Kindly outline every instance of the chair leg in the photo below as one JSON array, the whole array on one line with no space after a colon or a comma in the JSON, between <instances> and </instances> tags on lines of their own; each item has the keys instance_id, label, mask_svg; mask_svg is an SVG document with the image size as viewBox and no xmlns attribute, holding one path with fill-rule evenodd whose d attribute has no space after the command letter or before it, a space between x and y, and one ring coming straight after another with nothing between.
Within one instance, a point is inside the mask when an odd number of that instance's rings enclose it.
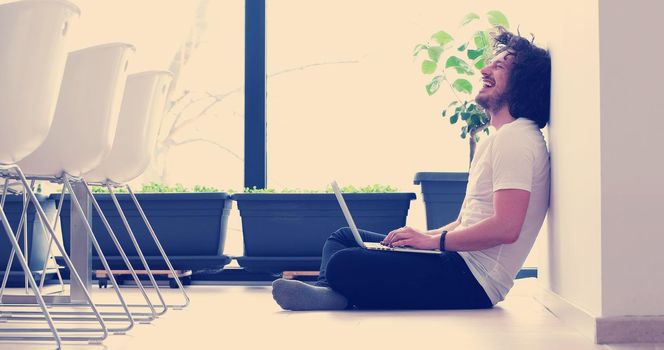
<instances>
[{"instance_id":1,"label":"chair leg","mask_svg":"<svg viewBox=\"0 0 664 350\"><path fill-rule=\"evenodd\" d=\"M41 271L40 284L40 291L43 291L43 288L46 275L46 272L50 259L54 259L52 254L52 250L53 238L49 237L49 242L47 246L47 252L48 256L44 263ZM63 186L59 202L52 226L55 231L56 226L57 227L62 208L64 202L65 192L65 187ZM57 277L61 286L61 292L64 292L64 285L58 266L56 270ZM46 234L46 232L43 233Z\"/></svg>"},{"instance_id":2,"label":"chair leg","mask_svg":"<svg viewBox=\"0 0 664 350\"><path fill-rule=\"evenodd\" d=\"M133 305L140 307L150 307L151 313L128 312L123 313L113 312L99 312L104 316L140 316L136 318L130 317L111 318L104 317L104 321L129 321L129 328L110 328L109 331L117 333L123 333L133 327L134 321L150 322L156 318L156 312L150 302L139 280L137 283L138 287L142 290L148 304L144 305ZM100 307L121 307L130 306L125 304L117 286L120 284L113 278L114 287L119 296L121 304L96 304ZM63 207L63 200L68 189L73 190L68 176L64 182L60 204L58 207L58 215ZM86 321L90 320L89 318L73 317L63 317L55 317L59 320L78 321ZM81 315L77 313L54 311L51 314L68 316L77 315ZM124 254L112 230L108 232L114 240L119 251ZM76 209L80 208L76 195L72 194L72 201ZM104 264L107 262L100 250L98 244L94 247L103 259L102 261ZM86 233L90 236L91 234L89 221L85 220ZM56 306L86 306L77 304L70 303L65 305L61 304ZM128 267L132 270L136 281L138 278L130 264ZM21 312L21 314L35 314L28 312ZM21 319L31 319L28 317L21 317ZM54 228L57 221L57 216L53 227ZM53 239L50 240L49 245L53 243ZM102 212L102 219L106 219ZM96 209L100 209L97 204ZM95 243L96 239L92 241ZM83 285L81 282L79 285Z\"/></svg>"},{"instance_id":3,"label":"chair leg","mask_svg":"<svg viewBox=\"0 0 664 350\"><path fill-rule=\"evenodd\" d=\"M160 301L163 311L158 315L162 315L166 313L168 309L167 305L160 290L152 272L136 239L132 229L118 201L116 196L111 187L107 184L107 188L108 188L115 206L125 227L135 249L144 267L151 282L154 287Z\"/></svg>"},{"instance_id":4,"label":"chair leg","mask_svg":"<svg viewBox=\"0 0 664 350\"><path fill-rule=\"evenodd\" d=\"M24 258L29 261L27 250L27 210L30 202L27 197L27 192L23 191L23 205L22 212L16 232L16 240L18 241L23 234L24 242ZM47 252L47 257L40 273L39 289L42 293L45 279L45 274L47 265L50 259L53 257L51 253L53 237L52 239L44 229L42 232L49 241ZM4 294L16 251L12 250L9 257L2 283L0 287L0 300ZM61 286L61 292L64 292L64 284L59 269L56 269L56 273ZM58 209L55 222L51 227L56 227L57 223L57 219L59 216L60 210ZM25 281L26 294L29 294L28 287L27 275ZM3 191L3 196L0 202L4 203L6 195L6 191ZM5 187L7 184L8 179L5 180ZM32 181L31 188L33 188L34 181ZM0 204L0 208L4 205Z\"/></svg>"},{"instance_id":5,"label":"chair leg","mask_svg":"<svg viewBox=\"0 0 664 350\"><path fill-rule=\"evenodd\" d=\"M120 290L119 285L113 276L111 270L100 246L95 236L90 223L85 218L83 221L85 230L101 261L113 285L116 295L120 302L121 306L124 310L124 314L128 323L127 327L109 329L109 331L120 334L122 334L132 329L135 325L135 323L128 306ZM76 196L70 181L70 177L68 174L64 174L63 179L65 185L71 196L70 197L76 211L82 218L86 217L81 205Z\"/></svg>"},{"instance_id":6,"label":"chair leg","mask_svg":"<svg viewBox=\"0 0 664 350\"><path fill-rule=\"evenodd\" d=\"M139 320L145 322L149 322L155 319L159 315L163 315L166 311L166 307L162 312L157 313L152 303L134 269L109 223L106 217L85 180L81 179L81 182L84 186L87 194L106 229L114 244L121 256L123 260L139 289L147 304L143 305L133 305L131 306L148 307L151 312L150 314L138 313L136 314L140 316L148 316L150 318ZM138 251L140 251L137 245L137 242L135 244ZM129 231L133 241L135 240ZM155 280L151 275L153 281Z\"/></svg>"},{"instance_id":7,"label":"chair leg","mask_svg":"<svg viewBox=\"0 0 664 350\"><path fill-rule=\"evenodd\" d=\"M73 303L69 302L61 303L48 303L50 307L60 306L69 307L92 307L92 313L88 312L80 312L62 311L50 310L53 320L59 321L63 320L70 321L100 321L102 313L98 311L97 306L92 300L87 290L84 290L85 299L86 303ZM77 270L73 266L72 262L55 235L55 229L62 205L62 199L52 225L44 213L44 217L37 215L41 224L49 232L43 232L49 239L47 255L51 256L51 249L54 242L65 260L65 265L71 270L71 279L79 282L79 285L83 285ZM59 330L67 332L71 331L82 332L98 332L103 331L104 335L101 337L67 337L67 340L86 340L91 342L98 343L107 337L107 329L102 319L102 330L78 329ZM26 321L39 319L38 317L22 316L40 314L32 311L14 310L8 318ZM30 306L29 304L14 303L6 306L21 307ZM62 292L64 292L64 283L58 269L57 274L62 288ZM57 315L69 315L78 316L93 315L93 318L85 317L61 317ZM43 209L37 200L35 201L38 215ZM31 185L30 190L25 192L29 194L34 194ZM42 278L39 289L42 293L43 282ZM66 192L64 186L62 193L63 199ZM24 203L24 211L28 203ZM13 261L11 256L9 266ZM15 252L11 252L13 257ZM29 197L35 199L37 197ZM21 222L18 226L21 227Z\"/></svg>"},{"instance_id":8,"label":"chair leg","mask_svg":"<svg viewBox=\"0 0 664 350\"><path fill-rule=\"evenodd\" d=\"M23 251L24 259L29 262L28 238L28 234L27 227L28 229L27 218L27 210L23 210L21 215L21 219L23 222L23 227L18 229L23 232ZM28 294L29 292L29 280L27 274L24 274L24 283L25 293ZM23 202L27 202L27 195L24 190L23 195Z\"/></svg>"},{"instance_id":9,"label":"chair leg","mask_svg":"<svg viewBox=\"0 0 664 350\"><path fill-rule=\"evenodd\" d=\"M16 252L13 248L10 253L2 283L0 287L0 301L4 294L13 263ZM23 226L26 220L24 213L26 213L28 208L29 203L24 196L23 206L19 222L16 232L15 240L16 239L18 243L19 238L20 239L23 232ZM0 208L4 208L4 204L6 196L6 191L3 191L3 196L0 202ZM24 257L27 262L27 259L24 255ZM7 183L5 180L5 187Z\"/></svg>"},{"instance_id":10,"label":"chair leg","mask_svg":"<svg viewBox=\"0 0 664 350\"><path fill-rule=\"evenodd\" d=\"M147 228L161 255L168 267L178 287L181 292L184 299L184 303L176 305L168 305L175 308L184 308L188 306L190 302L190 299L186 292L182 283L174 269L159 240L147 218L142 208L130 186L126 184L126 187L139 213Z\"/></svg>"},{"instance_id":11,"label":"chair leg","mask_svg":"<svg viewBox=\"0 0 664 350\"><path fill-rule=\"evenodd\" d=\"M19 262L24 272L25 276L27 276L31 288L36 298L43 315L47 323L58 348L61 348L62 340L56 328L53 320L41 295L38 290L37 285L32 275L26 260L21 252L20 247L9 224L9 222L3 208L0 208L0 220L8 238L14 250L17 254ZM0 336L0 339L7 340L43 340L44 337L32 337ZM0 329L0 332L14 333L25 332L26 329L17 328L15 329Z\"/></svg>"},{"instance_id":12,"label":"chair leg","mask_svg":"<svg viewBox=\"0 0 664 350\"><path fill-rule=\"evenodd\" d=\"M86 341L90 343L100 343L108 337L108 330L104 321L97 307L92 300L87 290L82 291L87 303L79 305L75 305L68 303L63 304L63 306L74 306L89 307L94 315L94 320L98 322L100 329L82 328L61 328L57 329L57 333L75 333L71 336L60 336L61 341ZM0 170L10 170L15 171L30 201L34 205L36 212L41 224L46 230L55 243L70 271L70 278L83 286L81 278L63 247L59 241L42 207L29 185L25 176L18 166L12 165L10 166L0 166ZM19 259L29 275L29 279L35 295L33 301L23 302L13 302L0 304L4 307L34 307L37 303L43 310L46 306L27 264L26 259L20 259L22 255L19 248L18 243L15 239L10 239L13 243L14 248L19 254ZM52 339L47 337L11 337L1 339L16 340L47 340ZM12 310L2 318L10 320L18 319L22 320L25 318L13 316L16 314L21 314L21 312ZM30 333L47 331L51 332L51 328L56 329L54 325L48 329L39 329L33 328L27 329L21 329L22 333L28 332ZM93 333L94 331L102 334L99 336L83 336L82 333ZM87 313L82 311L69 312L75 315L83 315ZM3 219L3 225L9 226L5 216ZM56 320L49 311L49 316L51 321ZM3 329L3 332L10 332L14 330ZM55 303L49 306L57 306ZM31 312L22 312L28 314Z\"/></svg>"}]
</instances>

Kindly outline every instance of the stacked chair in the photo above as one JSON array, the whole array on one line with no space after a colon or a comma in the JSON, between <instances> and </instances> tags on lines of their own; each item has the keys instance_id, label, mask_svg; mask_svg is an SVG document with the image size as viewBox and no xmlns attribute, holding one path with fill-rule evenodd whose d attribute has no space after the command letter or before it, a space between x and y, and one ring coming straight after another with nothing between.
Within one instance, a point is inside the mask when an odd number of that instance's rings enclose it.
<instances>
[{"instance_id":1,"label":"stacked chair","mask_svg":"<svg viewBox=\"0 0 664 350\"><path fill-rule=\"evenodd\" d=\"M3 189L0 204L0 221L12 248L0 291L0 341L54 341L59 349L63 341L102 342L111 333L121 334L131 330L137 322L148 323L167 312L169 307L182 308L189 304L189 299L158 239L133 192L126 183L140 175L147 168L155 143L168 89L172 76L169 72L151 71L126 75L134 50L133 46L123 43L104 44L67 53L67 36L72 22L79 14L78 7L64 0L26 0L0 5L0 81L0 178ZM56 233L59 215L67 192L71 198L72 208L82 219L85 234L94 248L113 286L118 303L104 304L95 302ZM39 220L46 230L49 257L54 244L69 271L72 288L82 288L83 302L74 302L66 297L43 295L43 286L48 266L36 271L31 270L25 255L18 242L27 227L26 211L30 202L34 206ZM170 270L184 299L184 303L173 305L167 304L113 191L116 187L126 187L164 261ZM145 302L138 304L127 304L96 237L101 232L94 232L81 203L81 192L92 205L103 222L107 232L131 274ZM141 263L159 302L154 303L95 199L86 179L109 190ZM32 189L36 181L47 181L63 185L56 220L49 220ZM2 207L12 180L19 184L24 198L23 213L17 229L13 230ZM6 295L7 275L15 257L18 261L26 278L26 293L22 295ZM40 284L32 277L35 273L40 275ZM61 282L59 269L55 269Z\"/></svg>"},{"instance_id":2,"label":"stacked chair","mask_svg":"<svg viewBox=\"0 0 664 350\"><path fill-rule=\"evenodd\" d=\"M37 149L17 164L29 180L44 180L63 185L63 196L66 191L70 192L75 211L82 217L86 216L81 204L74 192L74 184L81 183L81 175L98 165L110 151L119 116L119 102L123 94L126 81L126 73L134 48L130 45L122 43L111 43L87 48L71 52L68 57L53 122L46 140ZM124 327L112 328L108 330L117 333L125 332L134 327L134 320L127 304L115 281L111 276L115 292L126 317L122 320L127 322ZM107 273L111 274L111 270L104 258L103 252L87 220L84 228L93 246L101 258ZM108 232L122 254L122 249L114 232ZM145 291L139 283L140 290L146 298Z\"/></svg>"},{"instance_id":3,"label":"stacked chair","mask_svg":"<svg viewBox=\"0 0 664 350\"><path fill-rule=\"evenodd\" d=\"M29 187L27 180L15 163L33 152L44 140L50 129L67 56L67 34L79 11L75 5L62 1L25 1L0 5L0 101L2 124L0 131L0 175L6 178L17 174L26 191L25 197L35 204L38 217L45 224L48 220L36 197ZM100 328L96 329L84 329L78 328L58 329L37 286L4 211L0 210L1 224L17 256L33 294L33 300L48 328L17 326L0 329L0 340L53 340L60 347L62 340L78 340L101 341L108 336L106 325L88 293L84 294ZM56 245L69 268L74 267L59 241ZM80 276L72 269L71 278L82 283ZM3 205L8 183L6 179L3 194ZM49 236L55 238L55 231L48 229ZM71 335L61 337L59 333L67 333ZM3 297L0 305L5 306L5 298ZM22 208L28 208L26 202ZM81 337L81 333L88 334Z\"/></svg>"},{"instance_id":4,"label":"stacked chair","mask_svg":"<svg viewBox=\"0 0 664 350\"><path fill-rule=\"evenodd\" d=\"M167 307L182 308L187 306L190 301L177 274L159 241L142 208L128 182L142 174L150 163L156 143L167 92L173 75L166 71L148 71L130 75L127 79L127 83L114 144L110 154L93 170L82 176L89 183L99 186L105 186L109 192L120 217L127 231L141 263L144 267L150 280L158 291L157 285L144 255L122 208L114 192L114 188L126 188L154 243L160 253L160 257L166 265L183 296L183 303L167 305ZM107 225L106 220L102 217L102 221ZM164 300L159 293L163 305Z\"/></svg>"}]
</instances>

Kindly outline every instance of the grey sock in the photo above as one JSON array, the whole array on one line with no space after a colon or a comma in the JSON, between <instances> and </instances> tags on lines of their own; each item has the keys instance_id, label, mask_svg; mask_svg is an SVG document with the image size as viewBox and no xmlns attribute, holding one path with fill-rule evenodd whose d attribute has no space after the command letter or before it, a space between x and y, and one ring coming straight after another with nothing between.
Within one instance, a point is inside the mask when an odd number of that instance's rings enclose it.
<instances>
[{"instance_id":1,"label":"grey sock","mask_svg":"<svg viewBox=\"0 0 664 350\"><path fill-rule=\"evenodd\" d=\"M272 292L274 300L285 310L299 311L312 310L341 310L346 308L348 304L347 299L342 295L328 287L315 286L296 280L287 280L282 278L275 280L272 284L273 288Z\"/></svg>"}]
</instances>

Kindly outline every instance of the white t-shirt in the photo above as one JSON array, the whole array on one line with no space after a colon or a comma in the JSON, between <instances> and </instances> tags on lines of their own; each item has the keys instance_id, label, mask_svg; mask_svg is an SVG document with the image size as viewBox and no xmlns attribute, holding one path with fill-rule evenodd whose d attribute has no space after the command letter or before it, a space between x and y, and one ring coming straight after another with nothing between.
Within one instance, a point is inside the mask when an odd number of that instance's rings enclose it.
<instances>
[{"instance_id":1,"label":"white t-shirt","mask_svg":"<svg viewBox=\"0 0 664 350\"><path fill-rule=\"evenodd\" d=\"M461 223L458 228L467 227L494 215L493 196L495 191L503 189L522 189L530 192L530 198L524 223L517 241L511 244L504 244L478 251L459 252L467 264L470 270L488 295L494 305L503 300L513 284L513 280L523 264L533 245L547 212L549 203L550 173L549 154L542 132L532 120L519 118L514 121L504 125L496 132L487 138L479 142L470 170L464 206L461 210Z\"/></svg>"}]
</instances>

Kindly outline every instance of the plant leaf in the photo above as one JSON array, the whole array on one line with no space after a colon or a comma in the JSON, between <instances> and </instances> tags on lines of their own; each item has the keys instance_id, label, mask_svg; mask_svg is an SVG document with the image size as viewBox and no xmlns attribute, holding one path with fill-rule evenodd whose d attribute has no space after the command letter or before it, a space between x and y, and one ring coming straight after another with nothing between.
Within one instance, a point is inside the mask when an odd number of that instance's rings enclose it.
<instances>
[{"instance_id":1,"label":"plant leaf","mask_svg":"<svg viewBox=\"0 0 664 350\"><path fill-rule=\"evenodd\" d=\"M461 115L461 120L467 121L471 114L471 113L466 112L462 112Z\"/></svg>"},{"instance_id":2,"label":"plant leaf","mask_svg":"<svg viewBox=\"0 0 664 350\"><path fill-rule=\"evenodd\" d=\"M505 28L505 29L509 29L509 23L506 17L502 12L498 11L489 11L487 14L488 18L488 22L494 26L501 26Z\"/></svg>"},{"instance_id":3,"label":"plant leaf","mask_svg":"<svg viewBox=\"0 0 664 350\"><path fill-rule=\"evenodd\" d=\"M471 123L468 124L472 124L475 127L479 126L480 122L480 117L476 114L474 114L470 116Z\"/></svg>"},{"instance_id":4,"label":"plant leaf","mask_svg":"<svg viewBox=\"0 0 664 350\"><path fill-rule=\"evenodd\" d=\"M466 67L457 67L455 68L458 74L474 75L475 74L473 70L468 66L464 66Z\"/></svg>"},{"instance_id":5,"label":"plant leaf","mask_svg":"<svg viewBox=\"0 0 664 350\"><path fill-rule=\"evenodd\" d=\"M419 44L417 45L416 45L413 51L413 56L417 56L421 50L428 49L428 46L423 44Z\"/></svg>"},{"instance_id":6,"label":"plant leaf","mask_svg":"<svg viewBox=\"0 0 664 350\"><path fill-rule=\"evenodd\" d=\"M455 70L460 74L473 75L475 74L473 70L466 64L465 66L459 67L455 67Z\"/></svg>"},{"instance_id":7,"label":"plant leaf","mask_svg":"<svg viewBox=\"0 0 664 350\"><path fill-rule=\"evenodd\" d=\"M488 136L490 133L489 128L488 127L484 129L484 131Z\"/></svg>"},{"instance_id":8,"label":"plant leaf","mask_svg":"<svg viewBox=\"0 0 664 350\"><path fill-rule=\"evenodd\" d=\"M461 26L465 25L471 22L476 19L477 19L481 18L475 13L471 12L464 16L463 20L462 18Z\"/></svg>"},{"instance_id":9,"label":"plant leaf","mask_svg":"<svg viewBox=\"0 0 664 350\"><path fill-rule=\"evenodd\" d=\"M462 139L465 139L467 135L467 127L465 126L461 128L461 133L460 135Z\"/></svg>"},{"instance_id":10,"label":"plant leaf","mask_svg":"<svg viewBox=\"0 0 664 350\"><path fill-rule=\"evenodd\" d=\"M470 49L468 50L467 51L467 55L469 59L474 60L482 55L485 49L474 50Z\"/></svg>"},{"instance_id":11,"label":"plant leaf","mask_svg":"<svg viewBox=\"0 0 664 350\"><path fill-rule=\"evenodd\" d=\"M456 56L450 56L447 60L444 68L457 67L461 65L463 61L459 58Z\"/></svg>"},{"instance_id":12,"label":"plant leaf","mask_svg":"<svg viewBox=\"0 0 664 350\"><path fill-rule=\"evenodd\" d=\"M449 43L453 41L453 37L451 35L444 31L439 31L431 36L431 38L437 42L440 46L444 46Z\"/></svg>"},{"instance_id":13,"label":"plant leaf","mask_svg":"<svg viewBox=\"0 0 664 350\"><path fill-rule=\"evenodd\" d=\"M425 74L431 74L435 72L437 66L436 62L428 60L424 60L422 63L421 68L422 73Z\"/></svg>"},{"instance_id":14,"label":"plant leaf","mask_svg":"<svg viewBox=\"0 0 664 350\"><path fill-rule=\"evenodd\" d=\"M452 87L456 90L460 92L467 93L469 94L472 93L472 85L468 80L464 79L456 79L452 85Z\"/></svg>"},{"instance_id":15,"label":"plant leaf","mask_svg":"<svg viewBox=\"0 0 664 350\"><path fill-rule=\"evenodd\" d=\"M462 52L467 48L468 42L465 42L465 43L457 48L458 51Z\"/></svg>"},{"instance_id":16,"label":"plant leaf","mask_svg":"<svg viewBox=\"0 0 664 350\"><path fill-rule=\"evenodd\" d=\"M455 105L459 103L459 102L455 100L451 102L448 106L448 108Z\"/></svg>"},{"instance_id":17,"label":"plant leaf","mask_svg":"<svg viewBox=\"0 0 664 350\"><path fill-rule=\"evenodd\" d=\"M429 96L433 95L439 88L440 86L440 81L442 78L442 76L435 76L430 83L426 85L426 90Z\"/></svg>"},{"instance_id":18,"label":"plant leaf","mask_svg":"<svg viewBox=\"0 0 664 350\"><path fill-rule=\"evenodd\" d=\"M431 61L438 62L440 56L444 50L442 46L432 46L427 49L428 54Z\"/></svg>"},{"instance_id":19,"label":"plant leaf","mask_svg":"<svg viewBox=\"0 0 664 350\"><path fill-rule=\"evenodd\" d=\"M475 42L476 47L478 50L483 49L489 46L490 42L487 32L483 31L477 31L473 36L474 44Z\"/></svg>"},{"instance_id":20,"label":"plant leaf","mask_svg":"<svg viewBox=\"0 0 664 350\"><path fill-rule=\"evenodd\" d=\"M459 115L460 114L457 113L453 114L450 118L450 122L451 124L455 124L458 121Z\"/></svg>"},{"instance_id":21,"label":"plant leaf","mask_svg":"<svg viewBox=\"0 0 664 350\"><path fill-rule=\"evenodd\" d=\"M474 66L478 69L482 70L485 66L485 59L483 58L475 62Z\"/></svg>"},{"instance_id":22,"label":"plant leaf","mask_svg":"<svg viewBox=\"0 0 664 350\"><path fill-rule=\"evenodd\" d=\"M445 117L446 115L447 110L446 109L442 111L442 117Z\"/></svg>"},{"instance_id":23,"label":"plant leaf","mask_svg":"<svg viewBox=\"0 0 664 350\"><path fill-rule=\"evenodd\" d=\"M473 75L474 73L470 66L463 60L459 58L456 56L450 56L447 60L445 66L445 68L450 68L450 67L454 68L457 72L457 73L462 74Z\"/></svg>"}]
</instances>

